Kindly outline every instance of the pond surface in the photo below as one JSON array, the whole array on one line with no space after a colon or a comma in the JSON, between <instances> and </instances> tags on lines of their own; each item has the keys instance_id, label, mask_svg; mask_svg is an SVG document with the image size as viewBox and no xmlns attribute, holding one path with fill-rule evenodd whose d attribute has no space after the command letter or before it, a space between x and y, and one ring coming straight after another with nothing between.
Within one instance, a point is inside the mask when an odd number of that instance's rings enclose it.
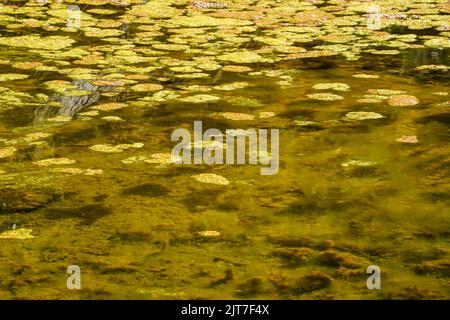
<instances>
[{"instance_id":1,"label":"pond surface","mask_svg":"<svg viewBox=\"0 0 450 320\"><path fill-rule=\"evenodd\" d=\"M0 11L0 299L352 299L450 299L450 101L449 97L450 5L448 1L263 1L229 0L218 2L122 0L31 1L2 1ZM257 128L280 129L280 168L276 175L260 176L260 165L177 165L170 162L171 134L177 127L192 130L194 121L203 120L203 127L222 130ZM366 268L372 264L381 267L382 290L368 290ZM66 289L67 269L71 264L80 266L82 290ZM215 179L204 182L204 173Z\"/></svg>"}]
</instances>

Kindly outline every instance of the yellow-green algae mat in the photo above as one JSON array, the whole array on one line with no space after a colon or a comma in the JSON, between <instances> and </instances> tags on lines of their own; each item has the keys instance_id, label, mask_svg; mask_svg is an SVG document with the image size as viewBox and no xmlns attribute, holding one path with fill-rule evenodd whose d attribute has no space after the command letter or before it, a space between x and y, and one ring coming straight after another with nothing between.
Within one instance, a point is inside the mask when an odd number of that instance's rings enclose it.
<instances>
[{"instance_id":1,"label":"yellow-green algae mat","mask_svg":"<svg viewBox=\"0 0 450 320\"><path fill-rule=\"evenodd\" d=\"M181 299L261 298L272 299L450 299L450 167L449 96L450 4L447 0L405 1L246 1L124 0L30 1L0 3L0 287L0 299L96 298ZM280 128L280 170L276 176L261 176L257 165L174 165L171 160L170 133L177 128L192 129L194 120L202 120L205 129ZM366 268L372 264L381 267L382 290L368 290ZM66 289L67 266L78 265L81 269L82 290Z\"/></svg>"}]
</instances>

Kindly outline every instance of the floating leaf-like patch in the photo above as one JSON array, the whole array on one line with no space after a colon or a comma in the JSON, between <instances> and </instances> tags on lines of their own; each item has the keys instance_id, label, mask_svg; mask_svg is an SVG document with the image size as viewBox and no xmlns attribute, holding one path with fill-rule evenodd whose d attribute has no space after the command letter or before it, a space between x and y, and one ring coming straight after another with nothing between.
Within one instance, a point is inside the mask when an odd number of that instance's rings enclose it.
<instances>
[{"instance_id":1,"label":"floating leaf-like patch","mask_svg":"<svg viewBox=\"0 0 450 320\"><path fill-rule=\"evenodd\" d=\"M172 23L183 26L188 27L211 27L218 26L222 27L231 26L241 26L250 25L254 23L247 20L241 20L230 18L217 18L209 16L198 14L199 15L185 16L177 17L172 19Z\"/></svg>"},{"instance_id":2,"label":"floating leaf-like patch","mask_svg":"<svg viewBox=\"0 0 450 320\"><path fill-rule=\"evenodd\" d=\"M239 113L225 112L223 113L218 113L218 115L230 120L245 120L249 121L250 120L254 120L254 116L249 114Z\"/></svg>"},{"instance_id":3,"label":"floating leaf-like patch","mask_svg":"<svg viewBox=\"0 0 450 320\"><path fill-rule=\"evenodd\" d=\"M328 93L316 93L314 94L308 94L307 97L314 100L325 101L337 101L342 100L345 98L339 95Z\"/></svg>"},{"instance_id":4,"label":"floating leaf-like patch","mask_svg":"<svg viewBox=\"0 0 450 320\"><path fill-rule=\"evenodd\" d=\"M294 123L299 126L315 126L319 123L313 121L301 120L295 120Z\"/></svg>"},{"instance_id":5,"label":"floating leaf-like patch","mask_svg":"<svg viewBox=\"0 0 450 320\"><path fill-rule=\"evenodd\" d=\"M18 74L12 73L14 74L0 74L0 81L4 81L21 80L26 79L30 76L23 74Z\"/></svg>"},{"instance_id":6,"label":"floating leaf-like patch","mask_svg":"<svg viewBox=\"0 0 450 320\"><path fill-rule=\"evenodd\" d=\"M352 77L362 79L377 79L381 77L379 75L367 74L355 74L353 75L352 76Z\"/></svg>"},{"instance_id":7,"label":"floating leaf-like patch","mask_svg":"<svg viewBox=\"0 0 450 320\"><path fill-rule=\"evenodd\" d=\"M197 232L198 235L202 237L210 238L217 237L221 235L220 232L212 230L207 230L203 231Z\"/></svg>"},{"instance_id":8,"label":"floating leaf-like patch","mask_svg":"<svg viewBox=\"0 0 450 320\"><path fill-rule=\"evenodd\" d=\"M105 116L107 117L102 117L101 119L108 122L120 122L125 121L125 120L117 116Z\"/></svg>"},{"instance_id":9,"label":"floating leaf-like patch","mask_svg":"<svg viewBox=\"0 0 450 320\"><path fill-rule=\"evenodd\" d=\"M0 149L0 159L9 157L13 155L17 150L15 147L8 147Z\"/></svg>"},{"instance_id":10,"label":"floating leaf-like patch","mask_svg":"<svg viewBox=\"0 0 450 320\"><path fill-rule=\"evenodd\" d=\"M417 136L405 136L405 135L401 137L396 139L395 141L401 143L412 144L416 144L420 141L417 138Z\"/></svg>"},{"instance_id":11,"label":"floating leaf-like patch","mask_svg":"<svg viewBox=\"0 0 450 320\"><path fill-rule=\"evenodd\" d=\"M245 66L231 65L227 65L229 66L225 66L220 70L228 72L243 73L252 71L253 69L249 67Z\"/></svg>"},{"instance_id":12,"label":"floating leaf-like patch","mask_svg":"<svg viewBox=\"0 0 450 320\"><path fill-rule=\"evenodd\" d=\"M144 160L145 163L153 164L157 164L164 165L174 163L181 163L181 158L177 156L172 156L171 154L167 153L156 153L158 154L153 154L149 157Z\"/></svg>"},{"instance_id":13,"label":"floating leaf-like patch","mask_svg":"<svg viewBox=\"0 0 450 320\"><path fill-rule=\"evenodd\" d=\"M72 45L75 41L69 37L61 36L53 36L43 37L35 35L28 36L8 37L0 37L0 44L7 46L16 47L24 47L32 49L49 50L60 50L68 47Z\"/></svg>"},{"instance_id":14,"label":"floating leaf-like patch","mask_svg":"<svg viewBox=\"0 0 450 320\"><path fill-rule=\"evenodd\" d=\"M315 84L313 87L313 89L320 90L327 90L344 91L348 91L350 88L350 86L344 83L318 83L320 84Z\"/></svg>"},{"instance_id":15,"label":"floating leaf-like patch","mask_svg":"<svg viewBox=\"0 0 450 320\"><path fill-rule=\"evenodd\" d=\"M31 239L35 237L30 233L34 230L23 228L19 228L21 229L10 230L0 233L0 239L14 239L18 240Z\"/></svg>"},{"instance_id":16,"label":"floating leaf-like patch","mask_svg":"<svg viewBox=\"0 0 450 320\"><path fill-rule=\"evenodd\" d=\"M383 102L383 99L371 98L365 98L361 99L358 99L356 102L364 104L378 104Z\"/></svg>"},{"instance_id":17,"label":"floating leaf-like patch","mask_svg":"<svg viewBox=\"0 0 450 320\"><path fill-rule=\"evenodd\" d=\"M424 45L431 48L442 49L446 48L450 48L450 39L443 37L437 37L439 38L435 38L428 40L427 39L424 43Z\"/></svg>"},{"instance_id":18,"label":"floating leaf-like patch","mask_svg":"<svg viewBox=\"0 0 450 320\"><path fill-rule=\"evenodd\" d=\"M61 173L70 174L74 175L81 174L83 173L83 169L77 168L55 168L50 170L52 171L50 172Z\"/></svg>"},{"instance_id":19,"label":"floating leaf-like patch","mask_svg":"<svg viewBox=\"0 0 450 320\"><path fill-rule=\"evenodd\" d=\"M366 167L373 166L377 164L377 162L369 161L354 160L350 160L341 164L341 166L346 167L357 166L362 167Z\"/></svg>"},{"instance_id":20,"label":"floating leaf-like patch","mask_svg":"<svg viewBox=\"0 0 450 320\"><path fill-rule=\"evenodd\" d=\"M177 78L190 79L194 79L205 78L209 77L209 74L205 73L191 73L187 74L178 74L174 76Z\"/></svg>"},{"instance_id":21,"label":"floating leaf-like patch","mask_svg":"<svg viewBox=\"0 0 450 320\"><path fill-rule=\"evenodd\" d=\"M445 65L423 65L415 68L417 69L415 70L436 71L446 71L450 69L450 68Z\"/></svg>"},{"instance_id":22,"label":"floating leaf-like patch","mask_svg":"<svg viewBox=\"0 0 450 320\"><path fill-rule=\"evenodd\" d=\"M21 63L16 63L11 66L18 69L32 69L43 65L43 63L39 62L19 62Z\"/></svg>"},{"instance_id":23,"label":"floating leaf-like patch","mask_svg":"<svg viewBox=\"0 0 450 320\"><path fill-rule=\"evenodd\" d=\"M404 91L399 90L381 89L369 89L367 93L376 95L385 96L400 95L406 92Z\"/></svg>"},{"instance_id":24,"label":"floating leaf-like patch","mask_svg":"<svg viewBox=\"0 0 450 320\"><path fill-rule=\"evenodd\" d=\"M71 82L62 80L51 80L53 81L48 81L44 82L44 85L50 89L50 90L61 93L65 92L67 90L71 89L75 90L77 88Z\"/></svg>"},{"instance_id":25,"label":"floating leaf-like patch","mask_svg":"<svg viewBox=\"0 0 450 320\"><path fill-rule=\"evenodd\" d=\"M174 72L187 73L193 73L201 71L201 70L198 69L191 66L183 66L179 67L171 67L170 70Z\"/></svg>"},{"instance_id":26,"label":"floating leaf-like patch","mask_svg":"<svg viewBox=\"0 0 450 320\"><path fill-rule=\"evenodd\" d=\"M226 98L226 101L231 104L236 105L250 107L261 107L263 104L258 101L258 100L241 96L231 96Z\"/></svg>"},{"instance_id":27,"label":"floating leaf-like patch","mask_svg":"<svg viewBox=\"0 0 450 320\"><path fill-rule=\"evenodd\" d=\"M120 109L128 106L127 104L123 103L105 103L92 107L92 109L93 109L101 111L111 111Z\"/></svg>"},{"instance_id":28,"label":"floating leaf-like patch","mask_svg":"<svg viewBox=\"0 0 450 320\"><path fill-rule=\"evenodd\" d=\"M159 84L147 83L140 83L142 84L137 84L131 87L131 90L138 92L159 91L158 90L163 90L163 86Z\"/></svg>"},{"instance_id":29,"label":"floating leaf-like patch","mask_svg":"<svg viewBox=\"0 0 450 320\"><path fill-rule=\"evenodd\" d=\"M122 81L118 80L99 79L90 82L96 86L107 86L118 87L123 86L126 84Z\"/></svg>"},{"instance_id":30,"label":"floating leaf-like patch","mask_svg":"<svg viewBox=\"0 0 450 320\"><path fill-rule=\"evenodd\" d=\"M234 82L232 83L215 86L214 85L214 89L219 90L228 91L245 88L249 86L249 83L247 82Z\"/></svg>"},{"instance_id":31,"label":"floating leaf-like patch","mask_svg":"<svg viewBox=\"0 0 450 320\"><path fill-rule=\"evenodd\" d=\"M71 116L57 115L57 116L50 118L47 119L47 121L54 122L67 122L72 120L72 118Z\"/></svg>"},{"instance_id":32,"label":"floating leaf-like patch","mask_svg":"<svg viewBox=\"0 0 450 320\"><path fill-rule=\"evenodd\" d=\"M152 46L156 49L171 51L184 51L190 48L186 45L174 44L156 44Z\"/></svg>"},{"instance_id":33,"label":"floating leaf-like patch","mask_svg":"<svg viewBox=\"0 0 450 320\"><path fill-rule=\"evenodd\" d=\"M159 19L163 18L180 17L180 10L171 6L170 7L170 3L165 4L162 0L161 2L156 1L152 1L143 5L137 5L133 6L129 12L130 15L151 18L155 18Z\"/></svg>"},{"instance_id":34,"label":"floating leaf-like patch","mask_svg":"<svg viewBox=\"0 0 450 320\"><path fill-rule=\"evenodd\" d=\"M259 114L259 118L263 119L268 118L274 117L276 114L273 112L260 112Z\"/></svg>"},{"instance_id":35,"label":"floating leaf-like patch","mask_svg":"<svg viewBox=\"0 0 450 320\"><path fill-rule=\"evenodd\" d=\"M203 183L213 184L224 185L228 185L230 182L224 177L216 174L212 174L208 173L209 174L200 174L191 176L191 178Z\"/></svg>"},{"instance_id":36,"label":"floating leaf-like patch","mask_svg":"<svg viewBox=\"0 0 450 320\"><path fill-rule=\"evenodd\" d=\"M87 10L87 12L95 14L104 15L111 15L117 13L117 11L116 10L106 9L89 9L91 10Z\"/></svg>"},{"instance_id":37,"label":"floating leaf-like patch","mask_svg":"<svg viewBox=\"0 0 450 320\"><path fill-rule=\"evenodd\" d=\"M141 143L135 143L133 144L121 144L114 146L115 145L106 144L102 144L94 145L88 148L90 149L97 152L110 153L119 153L131 148L139 149L145 146Z\"/></svg>"},{"instance_id":38,"label":"floating leaf-like patch","mask_svg":"<svg viewBox=\"0 0 450 320\"><path fill-rule=\"evenodd\" d=\"M122 163L126 164L130 164L138 162L144 162L150 164L158 164L161 166L163 166L174 163L181 163L181 158L178 156L173 156L169 153L156 153L158 154L153 154L149 156L136 156L125 159L121 161Z\"/></svg>"},{"instance_id":39,"label":"floating leaf-like patch","mask_svg":"<svg viewBox=\"0 0 450 320\"><path fill-rule=\"evenodd\" d=\"M397 55L401 53L400 51L396 50L379 50L371 52L372 54L381 55Z\"/></svg>"},{"instance_id":40,"label":"floating leaf-like patch","mask_svg":"<svg viewBox=\"0 0 450 320\"><path fill-rule=\"evenodd\" d=\"M239 52L235 52L222 55L218 57L219 60L228 61L238 63L254 63L264 61L264 60L259 54L249 51L243 51Z\"/></svg>"},{"instance_id":41,"label":"floating leaf-like patch","mask_svg":"<svg viewBox=\"0 0 450 320\"><path fill-rule=\"evenodd\" d=\"M71 159L65 158L50 158L48 159L41 160L34 162L33 163L33 164L41 167L45 167L53 165L67 165L75 163L76 161Z\"/></svg>"},{"instance_id":42,"label":"floating leaf-like patch","mask_svg":"<svg viewBox=\"0 0 450 320\"><path fill-rule=\"evenodd\" d=\"M369 120L385 118L383 115L373 112L366 112L363 111L359 112L348 112L343 119L353 121L365 120Z\"/></svg>"},{"instance_id":43,"label":"floating leaf-like patch","mask_svg":"<svg viewBox=\"0 0 450 320\"><path fill-rule=\"evenodd\" d=\"M405 106L412 106L416 105L420 102L419 99L413 96L409 95L395 95L390 97L387 101L390 106L400 107Z\"/></svg>"},{"instance_id":44,"label":"floating leaf-like patch","mask_svg":"<svg viewBox=\"0 0 450 320\"><path fill-rule=\"evenodd\" d=\"M204 103L215 102L219 100L220 100L220 98L216 96L203 94L198 94L200 95L196 95L180 99L180 100L184 102L195 103Z\"/></svg>"},{"instance_id":45,"label":"floating leaf-like patch","mask_svg":"<svg viewBox=\"0 0 450 320\"><path fill-rule=\"evenodd\" d=\"M92 110L88 111L79 113L77 114L81 116L86 116L90 117L97 116L99 115L99 111L97 110Z\"/></svg>"}]
</instances>

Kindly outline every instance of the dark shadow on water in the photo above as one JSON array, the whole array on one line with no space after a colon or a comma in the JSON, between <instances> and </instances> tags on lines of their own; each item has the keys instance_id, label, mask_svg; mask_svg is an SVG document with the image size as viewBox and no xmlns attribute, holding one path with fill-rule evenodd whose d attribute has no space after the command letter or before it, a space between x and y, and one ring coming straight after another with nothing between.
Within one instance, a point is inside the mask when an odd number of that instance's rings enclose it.
<instances>
[{"instance_id":1,"label":"dark shadow on water","mask_svg":"<svg viewBox=\"0 0 450 320\"><path fill-rule=\"evenodd\" d=\"M53 199L51 195L47 192L43 192L22 190L8 189L0 190L0 214L26 213L34 211L39 209L49 204Z\"/></svg>"},{"instance_id":2,"label":"dark shadow on water","mask_svg":"<svg viewBox=\"0 0 450 320\"><path fill-rule=\"evenodd\" d=\"M54 220L67 219L75 219L80 220L80 224L92 224L97 220L103 217L112 213L112 211L110 208L103 206L99 204L92 204L74 208L53 208L46 210L46 218Z\"/></svg>"},{"instance_id":3,"label":"dark shadow on water","mask_svg":"<svg viewBox=\"0 0 450 320\"><path fill-rule=\"evenodd\" d=\"M443 124L448 127L450 126L450 113L439 113L441 114L437 114L423 117L416 121L418 123L422 124L426 124L432 122L437 122Z\"/></svg>"},{"instance_id":4,"label":"dark shadow on water","mask_svg":"<svg viewBox=\"0 0 450 320\"><path fill-rule=\"evenodd\" d=\"M123 192L124 195L136 195L148 197L158 197L163 196L169 193L170 191L169 189L159 184L155 184L148 183L144 184L125 189Z\"/></svg>"}]
</instances>

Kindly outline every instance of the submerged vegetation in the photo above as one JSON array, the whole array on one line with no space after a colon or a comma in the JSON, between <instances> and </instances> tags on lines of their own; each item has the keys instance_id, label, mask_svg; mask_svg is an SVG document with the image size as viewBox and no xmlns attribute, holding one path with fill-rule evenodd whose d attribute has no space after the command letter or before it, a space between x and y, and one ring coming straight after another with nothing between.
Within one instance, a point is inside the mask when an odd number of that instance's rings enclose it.
<instances>
[{"instance_id":1,"label":"submerged vegetation","mask_svg":"<svg viewBox=\"0 0 450 320\"><path fill-rule=\"evenodd\" d=\"M163 0L77 0L6 0L0 6L0 299L49 298L227 299L232 298L305 299L450 299L450 103L449 98L450 4L447 0L307 1L233 0L213 1ZM261 176L257 165L178 165L172 162L170 133L177 128L191 129L194 120L202 120L206 129L280 128L280 170L275 176ZM79 265L82 273L82 290L66 289L67 266ZM368 290L366 269L371 264L382 268L382 290ZM67 5L79 5L79 26L71 20ZM192 149L206 147L193 144Z\"/></svg>"}]
</instances>

